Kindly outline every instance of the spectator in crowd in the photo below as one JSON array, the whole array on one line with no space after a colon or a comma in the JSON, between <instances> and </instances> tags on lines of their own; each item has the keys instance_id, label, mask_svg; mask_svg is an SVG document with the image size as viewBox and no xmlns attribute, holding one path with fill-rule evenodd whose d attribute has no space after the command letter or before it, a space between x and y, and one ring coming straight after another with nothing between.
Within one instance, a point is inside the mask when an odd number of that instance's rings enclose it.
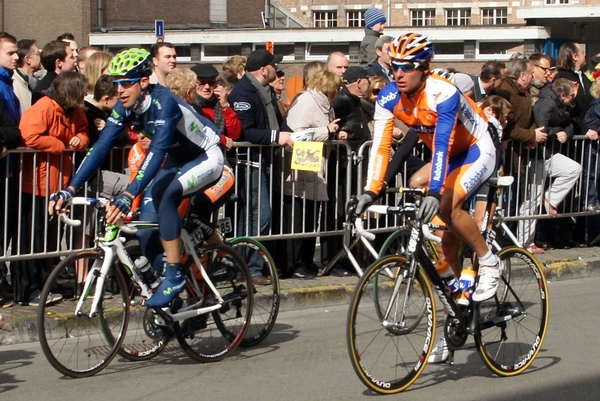
<instances>
[{"instance_id":1,"label":"spectator in crowd","mask_svg":"<svg viewBox=\"0 0 600 401\"><path fill-rule=\"evenodd\" d=\"M293 131L308 130L314 131L311 141L325 142L333 139L345 139L345 134L338 131L338 121L335 117L333 108L331 104L336 97L342 82L340 77L328 70L314 73L307 83L306 90L293 101L287 115L287 123ZM328 149L324 149L319 172L290 170L291 152L286 153L285 173L286 179L284 186L284 208L287 225L286 233L316 232L321 203L329 200L327 193L327 186L325 179L326 162ZM288 241L291 243L289 257L293 269L290 273L297 278L304 278L313 277L317 272L317 268L313 262L316 244L316 237L308 238L294 238Z\"/></svg>"},{"instance_id":2,"label":"spectator in crowd","mask_svg":"<svg viewBox=\"0 0 600 401\"><path fill-rule=\"evenodd\" d=\"M363 110L361 106L361 99L365 98L368 89L370 84L366 70L362 67L354 66L348 68L343 75L344 84L333 104L336 116L340 119L340 131L344 131L347 133L348 141L352 150L357 151L360 146L366 141L372 139L368 127L368 117Z\"/></svg>"},{"instance_id":3,"label":"spectator in crowd","mask_svg":"<svg viewBox=\"0 0 600 401\"><path fill-rule=\"evenodd\" d=\"M556 68L556 58L552 57L550 57L550 66L551 64L550 71L548 77L548 83L552 82L558 71Z\"/></svg>"},{"instance_id":4,"label":"spectator in crowd","mask_svg":"<svg viewBox=\"0 0 600 401\"><path fill-rule=\"evenodd\" d=\"M342 76L349 66L348 60L344 54L340 52L334 52L328 55L327 64L329 70L337 75Z\"/></svg>"},{"instance_id":5,"label":"spectator in crowd","mask_svg":"<svg viewBox=\"0 0 600 401\"><path fill-rule=\"evenodd\" d=\"M546 85L549 80L550 74L551 73L550 68L550 58L538 52L537 52L530 55L529 59L533 66L533 78L531 84L530 91L530 95L533 106L537 102L538 96L539 91Z\"/></svg>"},{"instance_id":6,"label":"spectator in crowd","mask_svg":"<svg viewBox=\"0 0 600 401\"><path fill-rule=\"evenodd\" d=\"M533 107L534 120L537 126L543 127L543 132L547 134L546 140L538 144L529 156L527 168L526 196L520 207L519 216L530 216L535 214L542 201L547 214L555 218L558 214L556 207L564 200L579 178L581 173L581 165L560 152L561 145L572 139L574 132L573 125L569 113L569 109L574 100L577 89L577 83L563 78L558 78L539 92L539 99ZM531 244L534 238L537 219L519 220L519 236L523 244ZM548 189L544 190L546 179L550 179L550 185Z\"/></svg>"},{"instance_id":7,"label":"spectator in crowd","mask_svg":"<svg viewBox=\"0 0 600 401\"><path fill-rule=\"evenodd\" d=\"M584 121L585 116L592 98L590 94L591 82L583 72L583 68L586 62L585 54L580 44L575 42L566 42L559 49L556 67L558 71L554 77L555 80L559 78L565 78L578 83L578 88L573 107L570 113L573 120L573 124L575 135L586 135L588 139L593 140L585 143L584 157L583 162L583 182L581 194L581 200L583 207L593 211L600 208L596 206L600 201L596 181L600 175L600 168L597 162L598 153L598 132L593 130L589 130Z\"/></svg>"},{"instance_id":8,"label":"spectator in crowd","mask_svg":"<svg viewBox=\"0 0 600 401\"><path fill-rule=\"evenodd\" d=\"M229 95L229 99L241 123L242 129L242 140L257 144L266 145L275 143L284 146L293 146L290 129L285 123L277 107L276 99L268 84L276 79L276 64L282 60L282 55L275 56L264 49L257 49L248 56L245 73ZM253 235L264 234L268 233L271 216L271 209L268 187L270 158L266 155L261 156L258 149L252 148L247 151L246 160L238 148L239 162L246 164L238 170L237 182L242 201L243 208L240 212L237 227L238 235ZM248 264L252 275L252 280L255 285L267 285L271 283L271 279L263 275L260 255L256 255Z\"/></svg>"},{"instance_id":9,"label":"spectator in crowd","mask_svg":"<svg viewBox=\"0 0 600 401\"><path fill-rule=\"evenodd\" d=\"M71 50L71 52L75 60L77 60L78 54L80 49L79 48L75 39L74 35L72 33L66 32L68 33L63 33L62 35L58 36L56 40L68 43Z\"/></svg>"},{"instance_id":10,"label":"spectator in crowd","mask_svg":"<svg viewBox=\"0 0 600 401\"><path fill-rule=\"evenodd\" d=\"M90 56L98 51L95 47L87 46L80 49L79 49L77 57L76 68L79 72L85 74L85 64L87 60Z\"/></svg>"},{"instance_id":11,"label":"spectator in crowd","mask_svg":"<svg viewBox=\"0 0 600 401\"><path fill-rule=\"evenodd\" d=\"M17 192L12 172L8 177L7 154L8 150L17 148L21 143L21 138L19 129L9 114L4 109L2 102L0 102L0 202L7 206L0 207L0 220L6 224L0 230L0 256L4 256L7 249L4 248L6 239L6 247L10 246L11 242L15 244L15 231L18 216L17 211ZM5 262L0 262L0 302L4 308L12 305L13 293L12 287L5 278L8 271ZM13 273L11 268L11 277Z\"/></svg>"},{"instance_id":12,"label":"spectator in crowd","mask_svg":"<svg viewBox=\"0 0 600 401\"><path fill-rule=\"evenodd\" d=\"M367 71L369 76L379 76L385 78L387 83L391 82L393 78L390 67L389 44L393 41L393 37L385 35L378 37L375 46L375 50L377 57L374 63L369 67Z\"/></svg>"},{"instance_id":13,"label":"spectator in crowd","mask_svg":"<svg viewBox=\"0 0 600 401\"><path fill-rule=\"evenodd\" d=\"M17 41L15 37L5 32L0 32L0 101L15 123L18 123L21 112L18 98L16 96L13 89L13 75L19 58L18 54Z\"/></svg>"},{"instance_id":14,"label":"spectator in crowd","mask_svg":"<svg viewBox=\"0 0 600 401\"><path fill-rule=\"evenodd\" d=\"M226 75L230 74L234 76L239 80L244 75L247 58L245 56L237 55L233 55L224 62L222 66L223 74Z\"/></svg>"},{"instance_id":15,"label":"spectator in crowd","mask_svg":"<svg viewBox=\"0 0 600 401\"><path fill-rule=\"evenodd\" d=\"M386 18L382 11L377 8L369 8L364 13L365 29L365 35L362 40L359 50L359 65L365 69L370 67L377 60L376 45L377 40L383 33L386 21Z\"/></svg>"},{"instance_id":16,"label":"spectator in crowd","mask_svg":"<svg viewBox=\"0 0 600 401\"><path fill-rule=\"evenodd\" d=\"M83 107L83 101L86 91L87 84L85 76L73 71L67 71L57 76L44 96L24 113L19 127L21 131L22 139L25 146L47 153L38 155L35 159L31 153L24 156L22 176L23 188L21 204L23 217L22 224L27 234L21 236L21 249L28 250L32 245L35 254L58 250L57 219L48 220L46 213L47 197L67 185L72 171L72 153L64 150L71 149L81 152L87 148L89 141L87 135L87 121ZM51 303L60 300L62 296L50 293L47 300L40 300L40 291L43 285L42 275L51 269L52 258L41 260L24 260L15 262L15 302L36 306L41 302ZM47 240L47 249L43 246Z\"/></svg>"},{"instance_id":17,"label":"spectator in crowd","mask_svg":"<svg viewBox=\"0 0 600 401\"><path fill-rule=\"evenodd\" d=\"M166 77L171 71L177 67L177 56L175 46L168 42L157 42L151 48L151 54L153 66L153 72L150 78L150 84L158 84L165 85L165 81Z\"/></svg>"},{"instance_id":18,"label":"spectator in crowd","mask_svg":"<svg viewBox=\"0 0 600 401\"><path fill-rule=\"evenodd\" d=\"M233 145L233 141L238 140L241 134L241 124L236 114L230 106L228 99L228 92L222 85L217 84L218 72L215 67L209 64L197 64L190 69L195 75L195 92L194 101L191 103L195 110L215 124L220 133L220 144L229 151Z\"/></svg>"},{"instance_id":19,"label":"spectator in crowd","mask_svg":"<svg viewBox=\"0 0 600 401\"><path fill-rule=\"evenodd\" d=\"M511 111L508 116L504 137L510 139L505 157L505 170L515 175L526 172L526 166L528 162L528 148L534 148L536 144L546 141L547 135L544 131L544 127L537 127L534 122L532 106L528 93L533 77L533 66L529 60L522 58L514 58L509 61L506 70L506 76L496 91L498 95L508 100L511 106ZM534 254L543 254L543 249L534 244L529 231L525 231L524 222L519 221L519 241ZM525 199L509 199L509 207L514 207ZM515 196L514 191L504 191L505 196Z\"/></svg>"},{"instance_id":20,"label":"spectator in crowd","mask_svg":"<svg viewBox=\"0 0 600 401\"><path fill-rule=\"evenodd\" d=\"M277 106L281 115L285 115L286 111L286 107L282 101L282 95L285 89L285 77L284 68L280 66L277 66L276 77L274 81L269 84L274 92L277 100Z\"/></svg>"},{"instance_id":21,"label":"spectator in crowd","mask_svg":"<svg viewBox=\"0 0 600 401\"><path fill-rule=\"evenodd\" d=\"M472 77L474 84L473 92L471 97L474 101L479 102L494 92L501 84L504 78L506 66L502 61L492 60L484 63L481 69L480 75L478 77L474 76Z\"/></svg>"},{"instance_id":22,"label":"spectator in crowd","mask_svg":"<svg viewBox=\"0 0 600 401\"><path fill-rule=\"evenodd\" d=\"M3 156L0 160L0 200L2 203L0 217L2 217L2 226L0 229L0 239L6 239L8 245L13 236L17 221L17 190L14 175L17 168L17 161L15 156L10 156L5 158L5 147L13 148L19 146L10 135L12 131L8 130L6 138L6 143L0 143L0 150ZM17 52L17 42L15 37L5 32L0 32L0 103L4 111L10 118L15 125L19 124L21 113L19 101L13 90L13 73L17 66L18 55ZM0 280L3 276L3 271L0 271ZM0 247L4 247L3 241ZM0 252L4 254L3 248ZM1 267L6 267L3 263Z\"/></svg>"},{"instance_id":23,"label":"spectator in crowd","mask_svg":"<svg viewBox=\"0 0 600 401\"><path fill-rule=\"evenodd\" d=\"M32 105L43 96L43 92L48 89L55 78L61 73L67 71L73 71L75 68L76 57L68 43L63 41L51 41L43 47L41 54L41 62L46 72L45 76L37 84L32 93Z\"/></svg>"},{"instance_id":24,"label":"spectator in crowd","mask_svg":"<svg viewBox=\"0 0 600 401\"><path fill-rule=\"evenodd\" d=\"M600 80L596 79L592 84L590 88L590 94L593 99L590 103L583 122L595 136L600 130ZM584 185L588 185L589 198L597 194L595 187L595 183L592 178L592 174L589 174L591 181L588 183L584 180ZM588 199L588 210L595 212L600 212L600 203L597 203L597 198L595 199ZM587 158L583 160L590 168L591 172L596 172L593 167L600 162L594 159L589 162L588 163ZM596 149L596 156L597 152L596 144L588 145L589 148ZM596 174L594 178L600 175Z\"/></svg>"},{"instance_id":25,"label":"spectator in crowd","mask_svg":"<svg viewBox=\"0 0 600 401\"><path fill-rule=\"evenodd\" d=\"M329 69L327 64L320 61L313 61L305 64L303 68L303 90L305 90L307 85L308 81L315 73L323 71L329 71L334 72ZM340 75L336 73L336 75Z\"/></svg>"},{"instance_id":26,"label":"spectator in crowd","mask_svg":"<svg viewBox=\"0 0 600 401\"><path fill-rule=\"evenodd\" d=\"M17 53L19 58L17 62L17 67L13 76L14 81L13 86L15 94L19 100L21 109L21 113L30 107L32 102L32 90L37 82L33 76L34 73L39 70L41 66L40 59L40 53L35 41L31 39L22 39L17 42Z\"/></svg>"},{"instance_id":27,"label":"spectator in crowd","mask_svg":"<svg viewBox=\"0 0 600 401\"><path fill-rule=\"evenodd\" d=\"M352 152L357 152L360 146L366 141L371 139L368 122L368 117L361 103L365 97L370 85L366 70L358 66L351 66L343 74L343 85L333 103L336 118L339 118L339 134L345 136ZM332 154L328 161L326 180L328 187L328 195L330 200L322 215L321 226L323 231L341 230L345 214L345 205L348 199L343 195L347 185L351 185L351 193L357 194L357 166L353 165L345 147L339 147ZM327 236L321 238L321 257L323 266L327 265L342 248L342 236ZM350 266L345 261L331 268L331 274L337 276L350 276ZM352 170L351 182L347 184L345 170L349 164Z\"/></svg>"}]
</instances>

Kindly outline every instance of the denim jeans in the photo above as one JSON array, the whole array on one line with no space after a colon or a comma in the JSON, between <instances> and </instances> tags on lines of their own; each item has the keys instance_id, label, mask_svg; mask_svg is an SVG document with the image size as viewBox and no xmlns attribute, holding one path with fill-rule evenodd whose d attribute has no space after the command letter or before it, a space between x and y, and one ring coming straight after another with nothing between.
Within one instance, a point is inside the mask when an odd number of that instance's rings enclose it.
<instances>
[{"instance_id":1,"label":"denim jeans","mask_svg":"<svg viewBox=\"0 0 600 401\"><path fill-rule=\"evenodd\" d=\"M264 162L261 167L247 166L239 169L238 176L238 193L242 201L242 205L238 218L236 231L238 236L249 236L264 235L268 234L269 226L271 218L271 207L269 197L268 185L270 172L268 168ZM254 251L252 255L242 255L246 260L249 269L252 276L260 275L264 266L263 258Z\"/></svg>"}]
</instances>

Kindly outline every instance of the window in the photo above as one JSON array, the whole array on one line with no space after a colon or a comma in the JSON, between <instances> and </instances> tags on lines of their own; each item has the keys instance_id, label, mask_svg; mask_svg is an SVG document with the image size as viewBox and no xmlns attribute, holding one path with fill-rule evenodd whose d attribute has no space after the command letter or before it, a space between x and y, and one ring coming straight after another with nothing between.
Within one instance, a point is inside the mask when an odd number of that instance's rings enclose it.
<instances>
[{"instance_id":1,"label":"window","mask_svg":"<svg viewBox=\"0 0 600 401\"><path fill-rule=\"evenodd\" d=\"M545 0L545 4L549 5L562 4L569 4L569 0Z\"/></svg>"},{"instance_id":2,"label":"window","mask_svg":"<svg viewBox=\"0 0 600 401\"><path fill-rule=\"evenodd\" d=\"M420 9L418 10L410 10L411 16L411 26L431 26L435 25L435 9Z\"/></svg>"},{"instance_id":3,"label":"window","mask_svg":"<svg viewBox=\"0 0 600 401\"><path fill-rule=\"evenodd\" d=\"M363 15L364 11L347 11L346 16L347 23L347 27L364 27L365 25Z\"/></svg>"},{"instance_id":4,"label":"window","mask_svg":"<svg viewBox=\"0 0 600 401\"><path fill-rule=\"evenodd\" d=\"M446 25L453 26L457 26L470 25L471 13L471 9L446 9Z\"/></svg>"},{"instance_id":5,"label":"window","mask_svg":"<svg viewBox=\"0 0 600 401\"><path fill-rule=\"evenodd\" d=\"M481 11L481 25L502 25L507 24L507 8L482 8Z\"/></svg>"},{"instance_id":6,"label":"window","mask_svg":"<svg viewBox=\"0 0 600 401\"><path fill-rule=\"evenodd\" d=\"M333 27L337 27L337 11L315 11L313 14L314 27L321 28Z\"/></svg>"}]
</instances>

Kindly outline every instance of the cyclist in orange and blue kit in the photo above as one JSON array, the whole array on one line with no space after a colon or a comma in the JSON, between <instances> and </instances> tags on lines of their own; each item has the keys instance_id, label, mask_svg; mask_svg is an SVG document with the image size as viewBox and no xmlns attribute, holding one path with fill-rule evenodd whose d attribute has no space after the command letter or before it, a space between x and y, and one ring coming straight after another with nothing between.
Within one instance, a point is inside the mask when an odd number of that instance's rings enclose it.
<instances>
[{"instance_id":1,"label":"cyclist in orange and blue kit","mask_svg":"<svg viewBox=\"0 0 600 401\"><path fill-rule=\"evenodd\" d=\"M482 110L469 98L465 96L449 81L430 73L429 64L434 54L433 45L425 36L414 33L400 35L390 45L389 52L394 81L381 90L376 103L373 145L369 159L369 171L365 193L358 198L357 212L361 212L380 195L389 161L393 127L395 117L406 124L432 152L431 171L428 190L421 204L418 218L424 223L428 223L437 214L452 230L457 236L465 242L479 255L480 277L472 299L478 302L492 297L497 291L501 269L501 263L488 247L475 222L462 207L465 200L477 190L494 171L496 150L488 129L488 121ZM444 250L452 267L451 258L457 258L457 251Z\"/></svg>"}]
</instances>

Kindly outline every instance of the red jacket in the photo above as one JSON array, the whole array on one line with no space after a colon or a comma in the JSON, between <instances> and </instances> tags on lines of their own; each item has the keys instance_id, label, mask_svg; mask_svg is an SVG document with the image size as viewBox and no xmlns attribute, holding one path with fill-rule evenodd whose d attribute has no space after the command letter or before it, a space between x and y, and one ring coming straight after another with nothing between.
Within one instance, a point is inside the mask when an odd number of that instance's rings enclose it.
<instances>
[{"instance_id":1,"label":"red jacket","mask_svg":"<svg viewBox=\"0 0 600 401\"><path fill-rule=\"evenodd\" d=\"M86 149L89 143L87 127L88 123L83 109L76 109L67 117L62 107L49 97L44 96L23 113L19 126L24 146L48 153L25 153L23 162L22 179L24 192L40 196L44 196L55 192L67 186L72 173L72 152L64 152L65 149L73 149L77 151L82 151ZM68 144L73 137L78 137L82 142L74 148Z\"/></svg>"}]
</instances>

